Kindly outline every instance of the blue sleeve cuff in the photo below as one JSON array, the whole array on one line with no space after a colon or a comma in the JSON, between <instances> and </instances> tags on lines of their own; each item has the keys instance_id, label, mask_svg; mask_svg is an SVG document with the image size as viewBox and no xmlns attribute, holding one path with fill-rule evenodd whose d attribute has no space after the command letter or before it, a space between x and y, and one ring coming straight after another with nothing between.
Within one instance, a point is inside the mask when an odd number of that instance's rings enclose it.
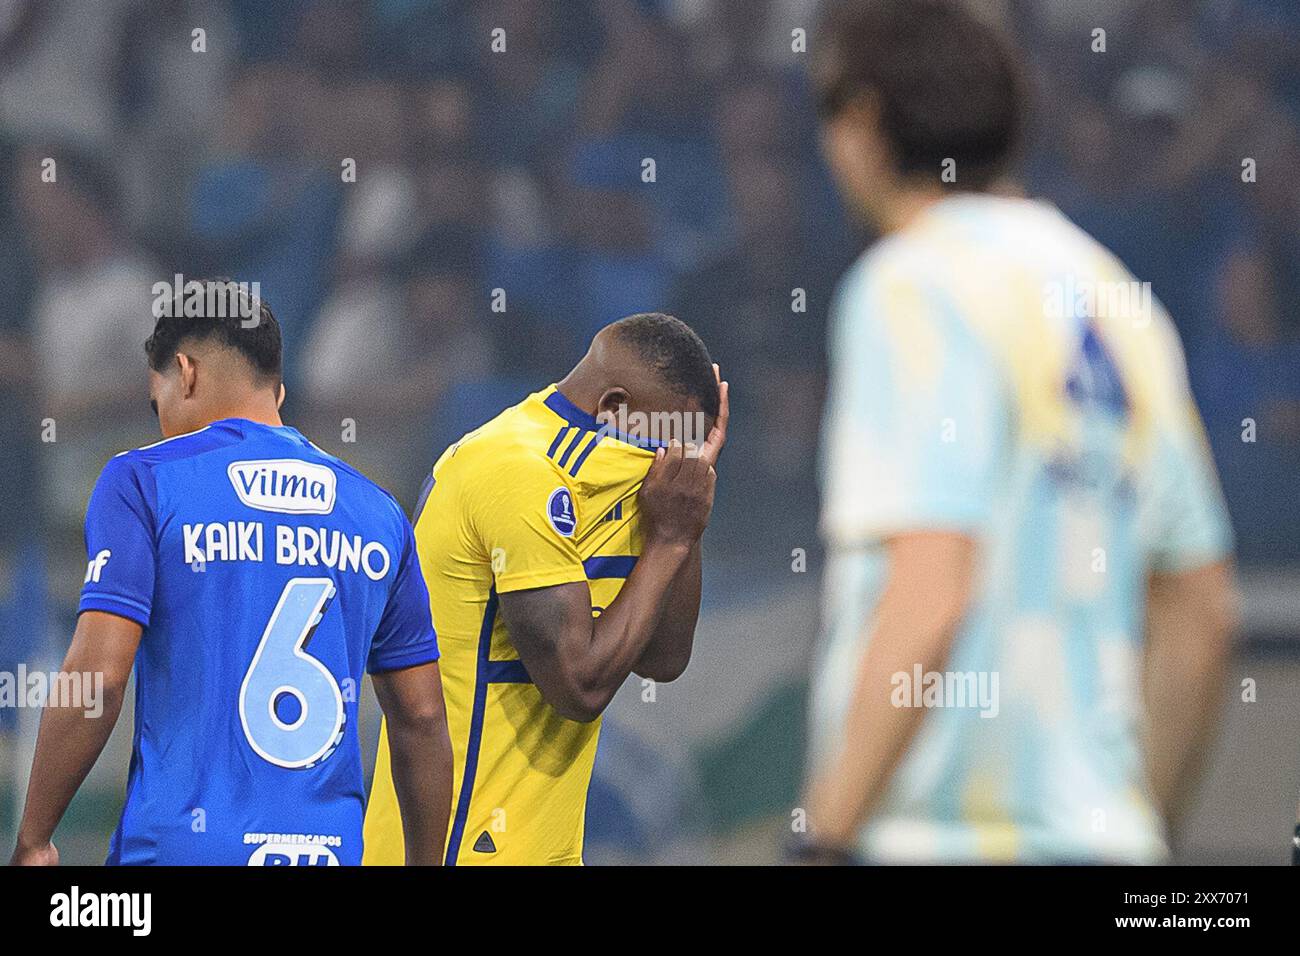
<instances>
[{"instance_id":1,"label":"blue sleeve cuff","mask_svg":"<svg viewBox=\"0 0 1300 956\"><path fill-rule=\"evenodd\" d=\"M130 598L102 593L91 592L82 594L78 608L78 614L87 611L100 611L126 618L145 627L149 625L151 611L150 607L143 603Z\"/></svg>"},{"instance_id":2,"label":"blue sleeve cuff","mask_svg":"<svg viewBox=\"0 0 1300 956\"><path fill-rule=\"evenodd\" d=\"M440 653L435 634L429 631L428 640L412 646L408 646L392 653L372 655L367 668L369 673L373 674L419 666L438 660Z\"/></svg>"}]
</instances>

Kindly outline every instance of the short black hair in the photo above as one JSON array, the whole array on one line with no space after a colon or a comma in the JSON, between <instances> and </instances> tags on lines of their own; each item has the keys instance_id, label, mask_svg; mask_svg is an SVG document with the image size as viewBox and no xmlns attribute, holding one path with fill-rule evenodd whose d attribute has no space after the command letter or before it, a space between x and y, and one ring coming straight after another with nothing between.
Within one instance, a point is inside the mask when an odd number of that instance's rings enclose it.
<instances>
[{"instance_id":1,"label":"short black hair","mask_svg":"<svg viewBox=\"0 0 1300 956\"><path fill-rule=\"evenodd\" d=\"M282 339L280 326L264 298L247 296L240 285L224 278L186 282L183 289L170 300L170 308L161 308L155 303L156 324L153 332L144 344L149 365L154 371L163 372L186 341L212 340L241 353L258 377L278 387L282 379ZM210 288L220 291L221 287L229 290L225 307L212 308L213 300L205 294ZM256 320L249 314L254 303L257 309Z\"/></svg>"},{"instance_id":2,"label":"short black hair","mask_svg":"<svg viewBox=\"0 0 1300 956\"><path fill-rule=\"evenodd\" d=\"M1005 34L963 0L832 0L823 16L817 76L819 112L833 117L859 93L870 92L879 98L882 125L903 174L933 175L940 184L956 188L985 189L1002 174L1016 153L1026 124L1027 84L1021 57ZM938 175L946 158L957 162L957 183L945 184Z\"/></svg>"},{"instance_id":3,"label":"short black hair","mask_svg":"<svg viewBox=\"0 0 1300 956\"><path fill-rule=\"evenodd\" d=\"M707 416L715 419L719 411L720 395L711 357L703 341L686 323L673 316L657 312L635 314L616 321L607 327L623 342L631 346L655 371L662 381L676 393L696 399Z\"/></svg>"}]
</instances>

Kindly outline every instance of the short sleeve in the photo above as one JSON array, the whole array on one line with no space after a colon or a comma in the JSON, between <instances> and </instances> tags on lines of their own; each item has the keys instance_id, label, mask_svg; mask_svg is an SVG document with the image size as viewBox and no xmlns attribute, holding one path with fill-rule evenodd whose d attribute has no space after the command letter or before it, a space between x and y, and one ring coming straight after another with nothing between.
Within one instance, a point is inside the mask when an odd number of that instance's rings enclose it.
<instances>
[{"instance_id":1,"label":"short sleeve","mask_svg":"<svg viewBox=\"0 0 1300 956\"><path fill-rule=\"evenodd\" d=\"M583 581L587 580L575 541L580 520L575 492L543 456L518 454L510 462L503 462L468 497L470 526L491 563L495 588L500 593Z\"/></svg>"},{"instance_id":2,"label":"short sleeve","mask_svg":"<svg viewBox=\"0 0 1300 956\"><path fill-rule=\"evenodd\" d=\"M403 549L387 603L372 642L367 669L371 674L417 666L437 660L440 655L433 623L429 596L419 563L411 526L403 520Z\"/></svg>"},{"instance_id":3,"label":"short sleeve","mask_svg":"<svg viewBox=\"0 0 1300 956\"><path fill-rule=\"evenodd\" d=\"M1174 572L1189 570L1224 559L1232 553L1234 543L1230 522L1203 425L1188 387L1180 350L1175 342L1170 346L1176 356L1167 386L1167 401L1160 406L1155 420L1151 458L1140 503L1140 525L1150 568L1155 571Z\"/></svg>"},{"instance_id":4,"label":"short sleeve","mask_svg":"<svg viewBox=\"0 0 1300 956\"><path fill-rule=\"evenodd\" d=\"M838 293L833 312L831 350L832 375L824 425L822 531L830 545L848 547L871 544L893 533L917 530L978 531L991 515L999 457L1009 432L1006 391L996 357L962 320L947 292L903 271L884 273L860 270L850 274Z\"/></svg>"},{"instance_id":5,"label":"short sleeve","mask_svg":"<svg viewBox=\"0 0 1300 956\"><path fill-rule=\"evenodd\" d=\"M78 611L105 611L129 619L145 627L149 624L153 600L157 557L155 529L156 492L151 471L147 466L127 457L118 457L111 460L101 474L91 495L85 522L87 565Z\"/></svg>"}]
</instances>

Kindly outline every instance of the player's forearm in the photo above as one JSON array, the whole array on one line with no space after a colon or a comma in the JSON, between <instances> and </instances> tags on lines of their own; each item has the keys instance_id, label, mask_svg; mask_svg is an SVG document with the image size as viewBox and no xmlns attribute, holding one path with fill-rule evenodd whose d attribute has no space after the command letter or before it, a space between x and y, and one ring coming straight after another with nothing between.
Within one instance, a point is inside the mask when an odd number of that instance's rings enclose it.
<instances>
[{"instance_id":1,"label":"player's forearm","mask_svg":"<svg viewBox=\"0 0 1300 956\"><path fill-rule=\"evenodd\" d=\"M125 688L121 686L105 686L102 710L92 716L83 706L59 706L57 700L48 704L42 716L24 811L18 834L18 850L39 848L49 843L70 802L104 748L119 716Z\"/></svg>"},{"instance_id":2,"label":"player's forearm","mask_svg":"<svg viewBox=\"0 0 1300 956\"><path fill-rule=\"evenodd\" d=\"M413 667L377 672L373 677L375 692L386 719L392 780L400 811L408 865L437 865L441 863L449 818L452 780L452 756L438 662L430 662Z\"/></svg>"},{"instance_id":3,"label":"player's forearm","mask_svg":"<svg viewBox=\"0 0 1300 956\"><path fill-rule=\"evenodd\" d=\"M441 865L450 813L452 778L452 753L445 719L434 726L406 723L389 719L388 726L392 777L401 815L407 865Z\"/></svg>"},{"instance_id":4,"label":"player's forearm","mask_svg":"<svg viewBox=\"0 0 1300 956\"><path fill-rule=\"evenodd\" d=\"M1170 829L1176 831L1199 778L1221 707L1226 669L1235 627L1235 601L1230 569L1224 564L1187 573L1153 578L1148 593L1147 626L1147 650L1143 683L1147 717L1146 757L1153 799Z\"/></svg>"},{"instance_id":5,"label":"player's forearm","mask_svg":"<svg viewBox=\"0 0 1300 956\"><path fill-rule=\"evenodd\" d=\"M698 541L675 577L668 594L659 623L648 645L637 661L634 670L640 676L657 681L673 681L683 673L690 661L700 606L702 587L702 546Z\"/></svg>"},{"instance_id":6,"label":"player's forearm","mask_svg":"<svg viewBox=\"0 0 1300 956\"><path fill-rule=\"evenodd\" d=\"M951 628L937 625L918 632L901 626L877 628L871 639L871 646L861 666L843 732L844 746L831 766L827 768L813 789L809 823L818 842L841 846L852 843L860 825L869 814L902 754L920 727L924 714L922 707L895 707L891 701L894 674L911 672L918 662L925 672L943 669L950 645Z\"/></svg>"},{"instance_id":7,"label":"player's forearm","mask_svg":"<svg viewBox=\"0 0 1300 956\"><path fill-rule=\"evenodd\" d=\"M810 797L809 822L817 841L830 846L848 846L878 800L893 771L924 719L923 708L895 705L893 693L895 674L911 674L918 663L924 673L944 669L968 602L973 548L957 539L943 542L922 537L891 546L889 579L876 612L873 627L859 670L854 693L846 714L840 752L815 783Z\"/></svg>"},{"instance_id":8,"label":"player's forearm","mask_svg":"<svg viewBox=\"0 0 1300 956\"><path fill-rule=\"evenodd\" d=\"M593 621L590 640L584 653L575 657L574 677L584 716L592 720L601 713L633 670L655 634L660 622L667 596L679 572L690 560L692 546L684 543L661 544L652 541L647 543L635 567L614 601Z\"/></svg>"}]
</instances>

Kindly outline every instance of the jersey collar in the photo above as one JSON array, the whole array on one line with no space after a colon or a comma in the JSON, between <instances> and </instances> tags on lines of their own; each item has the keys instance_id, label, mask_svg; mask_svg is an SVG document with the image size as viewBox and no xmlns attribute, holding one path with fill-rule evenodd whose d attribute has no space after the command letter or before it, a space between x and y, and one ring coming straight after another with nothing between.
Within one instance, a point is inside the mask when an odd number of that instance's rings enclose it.
<instances>
[{"instance_id":1,"label":"jersey collar","mask_svg":"<svg viewBox=\"0 0 1300 956\"><path fill-rule=\"evenodd\" d=\"M589 431L598 432L622 442L644 449L652 449L663 447L664 443L649 439L638 438L622 432L607 424L601 424L596 418L577 406L559 391L557 386L552 385L549 393L543 400L544 404L560 417L572 425Z\"/></svg>"}]
</instances>

